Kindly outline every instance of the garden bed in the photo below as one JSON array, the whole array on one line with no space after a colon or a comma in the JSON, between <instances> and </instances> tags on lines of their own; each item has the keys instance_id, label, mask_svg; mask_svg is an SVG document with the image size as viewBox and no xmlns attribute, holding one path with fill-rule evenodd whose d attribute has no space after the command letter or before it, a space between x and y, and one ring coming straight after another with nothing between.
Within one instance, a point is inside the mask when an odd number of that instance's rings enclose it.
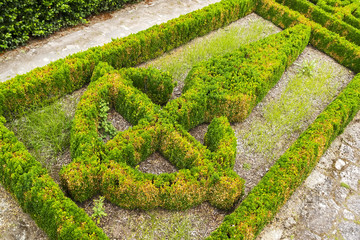
<instances>
[{"instance_id":1,"label":"garden bed","mask_svg":"<svg viewBox=\"0 0 360 240\"><path fill-rule=\"evenodd\" d=\"M235 171L248 181L245 187L245 193L251 192L237 208L234 212L227 216L222 224L210 237L217 239L221 237L238 238L251 238L257 235L263 226L276 212L279 206L283 204L292 192L301 182L304 177L308 175L313 166L334 137L342 130L351 119L358 109L356 92L356 88L357 80L354 80L334 102L330 104L322 114L317 119L316 117L350 80L354 75L347 70L340 67L329 60L329 65L323 65L321 61L325 58L320 54L312 49L307 49L299 59L304 61L296 64L294 68L290 67L283 80L279 82L269 95L256 107L250 116L245 122L233 125L238 137L238 154L235 163ZM316 78L316 74L320 74L320 80L325 79L321 86L314 89L318 91L311 92L311 88L299 88L308 95L315 95L307 100L307 107L304 104L296 105L296 101L289 106L295 106L296 111L302 113L294 120L282 122L278 125L274 119L279 118L279 119L286 118L295 110L284 105L291 99L296 98L304 99L301 91L295 92L301 85L307 85L312 86L318 82L312 83L309 79ZM313 32L310 39L312 43L331 55L341 62L345 65L356 71L358 69L357 60L359 58L344 59L337 54L332 47L318 42L319 38L329 33L317 25L310 23L313 31L320 28L320 32ZM183 232L182 230L189 228L189 222L193 222L196 226L204 220L199 220L191 213L181 220L176 212L172 218L177 220L173 223L179 226L179 232ZM3 108L5 116L11 114L22 111L21 101L10 103L5 101ZM201 123L202 120L197 120L190 117L191 122L186 122L186 114L185 118L179 117L175 120L184 126L185 129L190 129L197 125L193 121ZM214 226L214 228L208 229L197 230L195 234L198 239L201 234L204 237L217 227L215 221L210 221L208 225ZM116 122L119 129L124 129L128 126L123 120L114 114L110 114L110 120ZM141 217L152 226L153 224L160 225L155 219L158 215L154 212L149 212L147 217ZM189 132L202 141L202 132L206 131L206 125L202 125L196 129ZM75 192L75 198L84 199L90 196L87 188L91 189L91 184L86 186L85 191ZM330 78L322 78L326 71L322 71L321 68L330 69L330 65L335 66L335 72L339 72L339 74L330 74ZM149 234L159 234L160 229L149 228L145 225L141 225L142 230ZM352 47L346 54L350 54L357 51L357 47L350 44L344 40L339 40L338 45L347 44ZM178 94L173 97L174 101L180 101L184 96L178 96L181 89L181 75L178 86L180 87L174 91ZM89 229L84 231L96 231L102 237L101 233L87 218L83 218L89 223ZM111 64L117 67L127 65L119 60L110 60ZM213 212L212 219L222 219L224 212ZM141 236L141 233L132 233L132 226L130 221L128 229L120 231L131 233L138 237ZM191 72L190 76L194 77L205 66L197 65L196 70ZM68 232L58 233L49 227L50 238L60 234L70 234ZM231 121L235 120L244 119L244 116L232 116L230 111L229 116ZM85 61L76 66L77 69L82 68L92 64ZM192 209L203 209L201 211L211 212L208 207L203 207L204 204ZM169 106L164 107L165 111L176 112L172 109L175 105L171 103ZM6 186L19 194L19 189L10 184ZM271 146L262 145L262 141L268 137ZM260 101L264 93L255 92L260 99L249 103L250 105L257 101ZM92 205L89 202L82 205L88 212ZM69 191L79 191L72 188L71 178L69 178ZM331 117L340 119L333 119L334 122L329 123L322 119L331 119ZM273 161L277 159L281 155L280 160L271 168ZM110 228L104 230L109 232L109 238L114 229ZM341 111L341 114L331 114L330 111ZM46 219L38 220L43 227ZM194 210L198 216L205 216L197 210ZM282 21L284 16L279 16L280 21L279 25L283 25ZM300 27L301 31L307 32L306 27ZM274 128L280 129L281 134L277 134ZM301 134L311 122L313 122L305 132ZM280 182L274 182L274 178L280 178ZM138 60L129 60L131 65ZM87 72L83 72L83 76L80 77L86 78ZM205 118L209 119L209 113L205 113ZM271 5L278 7L275 3L267 2ZM283 118L279 112L286 112ZM264 177L258 185L257 183L264 174ZM66 166L67 161L59 161ZM31 173L30 177L41 173ZM58 198L63 199L62 194L57 195ZM173 222L165 217L165 222ZM185 231L183 236L187 236L189 231ZM300 134L300 136L293 145L292 143ZM18 196L22 202L21 191ZM202 145L197 145L198 149L202 149ZM305 82L298 81L305 77ZM185 88L188 92L190 88L185 85ZM56 175L56 170L49 172ZM283 153L291 144L291 147L282 155ZM60 68L61 70L66 72L66 68ZM279 74L277 68L274 75ZM255 218L253 218L254 214L260 214ZM254 44L250 46L258 47L259 45ZM289 60L286 61L289 63L296 59ZM295 83L289 79L295 78ZM25 99L25 103L29 102L29 99ZM349 102L349 104L341 105L345 102ZM298 110L302 106L305 110ZM274 186L275 190L267 186ZM240 219L245 222L239 224ZM256 9L260 12L265 9ZM337 75L344 77L341 80ZM303 159L303 154L308 157ZM293 162L298 157L299 161ZM42 162L45 167L47 162ZM284 172L284 174L279 175L279 172ZM178 114L184 114L180 110ZM259 193L263 198L259 199ZM134 211L137 215L140 211ZM135 116L135 120L128 121L138 121ZM252 155L254 151L258 154ZM40 178L47 178L45 175ZM310 55L310 59L305 58ZM257 131L257 135L252 133ZM270 140L275 139L275 143ZM200 155L202 150L198 150ZM298 174L298 169L302 170ZM234 226L238 226L234 231ZM267 8L266 4L262 7ZM351 99L352 95L355 100ZM22 177L19 181L23 181ZM240 217L243 214L244 218ZM246 55L244 59L248 58ZM259 174L254 178L253 176ZM66 89L65 92L70 90ZM323 132L327 129L326 133ZM331 79L335 75L336 77ZM146 168L146 162L144 168Z\"/></svg>"}]
</instances>

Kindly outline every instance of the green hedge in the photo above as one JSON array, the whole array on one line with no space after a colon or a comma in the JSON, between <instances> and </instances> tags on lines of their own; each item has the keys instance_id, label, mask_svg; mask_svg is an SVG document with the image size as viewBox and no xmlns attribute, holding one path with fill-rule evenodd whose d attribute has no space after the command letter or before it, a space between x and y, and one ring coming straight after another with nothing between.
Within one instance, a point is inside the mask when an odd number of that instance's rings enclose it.
<instances>
[{"instance_id":1,"label":"green hedge","mask_svg":"<svg viewBox=\"0 0 360 240\"><path fill-rule=\"evenodd\" d=\"M0 52L4 50L14 48L27 42L30 37L39 37L46 36L58 30L63 27L76 25L87 21L84 19L92 14L121 8L126 3L138 2L140 0L92 0L88 1L80 0L49 0L45 1L27 0L6 0L0 2Z\"/></svg>"},{"instance_id":2,"label":"green hedge","mask_svg":"<svg viewBox=\"0 0 360 240\"><path fill-rule=\"evenodd\" d=\"M273 0L258 0L258 4L255 12L264 18L270 20L275 24L282 28L287 28L300 23L311 27L311 32L310 41L311 45L324 52L346 67L357 73L360 73L360 47L357 45L348 41L337 34L308 19L299 13L290 9L287 7L277 3Z\"/></svg>"},{"instance_id":3,"label":"green hedge","mask_svg":"<svg viewBox=\"0 0 360 240\"><path fill-rule=\"evenodd\" d=\"M265 0L224 0L218 3L139 33L87 51L70 56L0 84L0 112L7 118L17 115L25 110L48 103L89 83L93 72L93 81L96 82L109 71L95 68L102 61L116 68L130 67L155 57L188 41L227 24L253 11L257 2L256 11L262 16L285 28L301 23L311 27L311 44L330 55L338 61L356 72L360 72L360 54L359 47L300 14L273 1ZM112 149L108 148L101 142L97 133L90 137L88 146L77 146L85 151L75 152L72 170L66 175L78 181L75 185L76 191L85 190L78 195L90 195L101 190L108 194L108 198L117 201L113 196L124 196L135 193L130 188L135 187L139 193L151 192L150 198L145 194L139 195L139 207L147 209L155 205L173 209L175 204L185 208L198 203L202 199L206 199L215 206L227 209L238 197L244 184L231 169L222 167L213 157L216 152L205 150L185 131L190 127L204 121L203 106L206 106L206 92L202 95L195 88L187 90L174 106L182 112L184 121L179 125L173 121L165 121L171 114L164 111L156 112L161 108L154 105L147 110L155 109L146 120L141 120L134 130L149 126L143 134L144 139L148 138L147 130L154 132L155 136L159 132L173 134L174 138L168 138L163 134L154 142L159 141L158 150L176 165L185 166L174 185L174 174L164 174L156 179L150 174L140 174L119 158L113 160L104 158ZM295 166L288 156L295 157L299 156L301 168L297 175L303 180L312 168L303 163L310 159L313 167L320 154L331 141L345 126L358 109L359 74L338 99L331 113L319 116L323 125L306 132L299 138L300 144L290 149L290 155L284 155L271 173L278 171L281 175L274 174L264 178L261 183L235 212L227 217L222 226L212 235L213 239L234 237L239 238L253 238L277 211L271 205L279 208L301 180L296 179L289 182L286 177L291 178ZM98 231L91 219L82 217L82 210L64 197L60 190L50 191L55 194L44 199L45 194L41 189L59 188L45 173L43 169L31 165L27 160L32 158L19 142L14 148L8 145L16 142L12 133L2 126L1 162L9 162L9 167L1 168L1 181L8 190L13 193L22 205L22 195L31 184L21 184L25 181L34 179L33 191L25 196L32 200L22 207L32 214L40 227L44 228L50 238L74 239L103 238L103 233ZM126 153L134 155L133 160L141 159L152 151L140 144L138 148L129 148ZM119 187L125 173L133 180L127 184L127 190ZM91 131L96 131L97 118L92 122L78 122L78 124L88 124ZM150 122L163 121L164 127L156 129ZM305 143L308 154L302 151L297 153L298 147ZM282 175L286 178L286 182L273 183L277 176L281 182ZM202 192L205 181L209 183L207 193ZM188 156L183 152L189 150L189 146L196 146L190 149L193 154ZM193 177L205 176L208 172L211 179ZM193 198L189 204L184 200L189 197ZM53 219L55 215L65 216L60 219ZM94 153L90 151L91 146L98 150ZM162 194L158 194L161 188L167 190ZM183 104L192 101L196 106ZM90 188L94 189L90 194L85 191ZM21 153L12 154L19 148ZM88 138L84 135L80 143ZM48 207L54 207L55 214ZM86 181L82 182L81 177L86 177ZM172 146L182 146L174 150ZM100 174L106 172L108 178ZM104 97L108 96L105 87ZM169 191L175 199L168 196ZM264 198L258 196L264 192ZM138 152L143 156L138 159ZM153 205L146 205L147 200ZM222 128L227 126L224 121ZM139 118L134 115L134 121ZM94 176L92 179L85 176ZM204 157L191 157L195 155ZM268 184L275 187L271 189Z\"/></svg>"},{"instance_id":4,"label":"green hedge","mask_svg":"<svg viewBox=\"0 0 360 240\"><path fill-rule=\"evenodd\" d=\"M226 116L230 122L238 122L243 120L249 115L253 108L265 95L274 84L278 81L285 70L299 55L307 45L310 35L310 28L303 25L299 25L254 43L244 46L237 50L223 56L218 56L197 65L190 71L186 79L183 94L178 101L173 101L163 108L170 113L170 117L181 124L188 130L204 122L209 122L215 117Z\"/></svg>"},{"instance_id":5,"label":"green hedge","mask_svg":"<svg viewBox=\"0 0 360 240\"><path fill-rule=\"evenodd\" d=\"M31 108L51 102L66 94L70 93L88 83L94 68L100 61L106 62L116 68L131 67L158 56L195 38L202 35L224 26L254 11L256 0L224 0L218 3L210 5L204 8L179 17L162 24L154 26L148 29L121 39L117 39L100 47L95 47L83 52L72 55L54 62L44 67L35 69L26 74L18 76L10 80L0 84L0 113L7 118L9 118Z\"/></svg>"},{"instance_id":6,"label":"green hedge","mask_svg":"<svg viewBox=\"0 0 360 240\"><path fill-rule=\"evenodd\" d=\"M317 6L330 13L334 16L341 20L358 29L360 29L360 17L356 14L357 12L360 8L360 4L358 1L354 0L348 0L344 1L340 0L319 0L316 4Z\"/></svg>"},{"instance_id":7,"label":"green hedge","mask_svg":"<svg viewBox=\"0 0 360 240\"><path fill-rule=\"evenodd\" d=\"M78 104L72 129L71 150L74 161L62 170L60 174L63 184L67 190L76 201L83 201L100 192L109 200L118 205L125 208L139 208L146 209L160 207L170 209L186 209L205 201L223 209L230 209L240 197L243 191L244 180L240 179L229 167L213 158L211 152L198 142L179 125L166 119L167 114L160 114L160 108L150 100L150 96L156 99L164 94L160 92L156 93L150 91L146 94L139 90L134 85L143 90L144 79L152 79L152 85L162 89L166 86L171 86L168 92L172 92L173 85L167 74L155 69L131 69L113 70L99 78L98 68L94 72L96 81L92 82ZM116 137L105 144L98 137L100 116L99 106L102 101L106 101L127 120L136 126L126 131L118 133ZM176 173L155 175L143 173L133 168L157 150L180 170ZM219 145L219 151L226 151L226 145L223 150Z\"/></svg>"},{"instance_id":8,"label":"green hedge","mask_svg":"<svg viewBox=\"0 0 360 240\"><path fill-rule=\"evenodd\" d=\"M331 31L340 35L344 37L349 41L357 45L360 45L360 30L342 21L328 13L327 12L306 0L277 0L275 1L285 6L287 6L293 10L298 12L302 14L309 19L317 23Z\"/></svg>"},{"instance_id":9,"label":"green hedge","mask_svg":"<svg viewBox=\"0 0 360 240\"><path fill-rule=\"evenodd\" d=\"M205 135L204 139L204 143L210 151L214 152L213 158L221 165L228 168L233 168L235 163L237 144L237 140L235 134L228 121L227 117L220 117L218 118L214 118L208 127L207 133Z\"/></svg>"},{"instance_id":10,"label":"green hedge","mask_svg":"<svg viewBox=\"0 0 360 240\"><path fill-rule=\"evenodd\" d=\"M12 118L30 109L50 103L62 96L80 88L90 82L93 70L102 60L116 67L132 66L157 56L192 39L224 26L252 12L255 7L255 0L240 1L236 0L225 0L220 2L160 25L128 37L114 41L101 47L93 48L87 51L69 56L52 63L44 67L35 69L26 74L18 76L6 82L0 83L0 113L7 118ZM67 230L72 228L65 227L62 231L61 224L57 221L48 220L40 205L32 209L43 213L33 217L37 222L48 234L51 239L58 239L53 233L58 230L64 233L62 239L86 239L87 233L82 233L77 230L73 231ZM81 224L81 229L85 231L95 225L90 219L88 223L81 222L77 217L71 217L73 213L78 217L82 214L75 213L80 209L74 204L57 205L63 206L64 215L69 214L65 218L73 222ZM92 172L91 176L95 176L101 169L93 168L87 168L83 162L75 159L76 167L85 174ZM87 158L87 164L96 164L100 161L97 155ZM14 169L6 168L9 174L14 174ZM98 183L100 179L92 178L93 182ZM78 176L78 172L72 172L74 178ZM41 224L46 221L54 224ZM82 185L78 188L88 188ZM94 139L94 146L98 147ZM14 194L12 188L8 190ZM57 200L50 197L49 200ZM2 151L6 153L7 149Z\"/></svg>"},{"instance_id":11,"label":"green hedge","mask_svg":"<svg viewBox=\"0 0 360 240\"><path fill-rule=\"evenodd\" d=\"M39 162L34 159L28 152L25 146L17 140L13 132L9 131L4 125L5 119L1 116L0 121L0 181L5 188L12 193L23 209L28 213L47 234L50 239L108 239L101 229L96 226L95 224L82 209L78 208L76 204L70 199L64 196L62 191Z\"/></svg>"},{"instance_id":12,"label":"green hedge","mask_svg":"<svg viewBox=\"0 0 360 240\"><path fill-rule=\"evenodd\" d=\"M227 216L222 224L208 239L253 239L274 216L283 204L287 201L298 186L300 186L316 165L318 161L334 139L340 134L360 109L360 74L358 74L338 96L317 118L308 128L296 141L279 159L270 169L262 179L257 186L254 187L247 197L233 213Z\"/></svg>"}]
</instances>

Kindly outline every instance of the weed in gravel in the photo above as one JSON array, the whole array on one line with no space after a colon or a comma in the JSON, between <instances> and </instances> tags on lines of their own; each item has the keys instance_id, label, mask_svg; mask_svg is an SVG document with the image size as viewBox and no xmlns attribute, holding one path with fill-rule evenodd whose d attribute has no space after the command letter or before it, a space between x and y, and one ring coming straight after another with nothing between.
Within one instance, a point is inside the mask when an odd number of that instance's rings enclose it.
<instances>
[{"instance_id":1,"label":"weed in gravel","mask_svg":"<svg viewBox=\"0 0 360 240\"><path fill-rule=\"evenodd\" d=\"M111 122L109 122L107 118L108 116L108 112L110 109L110 108L106 102L102 100L100 103L100 107L99 109L100 113L99 115L101 119L100 122L101 131L102 129L104 133L103 136L103 138L109 137L112 138L117 134L117 130L116 129Z\"/></svg>"},{"instance_id":2,"label":"weed in gravel","mask_svg":"<svg viewBox=\"0 0 360 240\"><path fill-rule=\"evenodd\" d=\"M194 41L188 44L179 51L176 51L170 54L165 55L153 61L149 65L168 72L173 76L175 81L183 81L187 74L196 63L206 60L213 56L225 54L238 48L242 45L258 40L272 33L275 33L275 29L265 25L263 21L259 20L253 20L246 26L237 26L237 25L224 29L220 30L209 37L205 37L200 41Z\"/></svg>"},{"instance_id":3,"label":"weed in gravel","mask_svg":"<svg viewBox=\"0 0 360 240\"><path fill-rule=\"evenodd\" d=\"M343 182L341 182L340 186L341 184L341 188L342 187L349 189L350 189L350 186L347 184Z\"/></svg>"},{"instance_id":4,"label":"weed in gravel","mask_svg":"<svg viewBox=\"0 0 360 240\"><path fill-rule=\"evenodd\" d=\"M138 228L131 238L132 239L142 239L146 240L161 239L183 239L181 240L193 239L191 234L192 230L192 223L191 219L187 216L182 215L181 213L174 214L171 218L167 219L161 219L155 214L148 213L150 218L144 221L141 225L137 226Z\"/></svg>"},{"instance_id":5,"label":"weed in gravel","mask_svg":"<svg viewBox=\"0 0 360 240\"><path fill-rule=\"evenodd\" d=\"M14 131L19 140L24 143L32 155L48 169L56 162L58 156L68 148L70 143L70 137L71 117L66 114L60 103L55 103L51 105L24 115L20 118L10 122L7 126L10 130Z\"/></svg>"},{"instance_id":6,"label":"weed in gravel","mask_svg":"<svg viewBox=\"0 0 360 240\"><path fill-rule=\"evenodd\" d=\"M300 65L297 66L300 66L299 72L304 75L308 77L309 77L313 76L316 66L317 63L316 60L310 60L312 61L306 60Z\"/></svg>"},{"instance_id":7,"label":"weed in gravel","mask_svg":"<svg viewBox=\"0 0 360 240\"><path fill-rule=\"evenodd\" d=\"M94 202L93 213L91 217L95 220L96 220L97 224L99 224L102 217L103 217L107 216L107 212L106 214L104 206L104 201L105 197L104 196L100 196L99 199L94 199Z\"/></svg>"},{"instance_id":8,"label":"weed in gravel","mask_svg":"<svg viewBox=\"0 0 360 240\"><path fill-rule=\"evenodd\" d=\"M301 66L296 75L290 79L285 89L279 98L271 101L263 108L263 120L255 120L251 125L250 130L241 133L245 143L251 150L262 154L270 160L274 159L279 153L278 146L284 143L293 134L300 133L308 121L310 121L316 110L316 106L325 101L330 101L337 91L339 84L332 80L343 73L336 71L327 63L321 64L315 61L307 62L305 61Z\"/></svg>"},{"instance_id":9,"label":"weed in gravel","mask_svg":"<svg viewBox=\"0 0 360 240\"><path fill-rule=\"evenodd\" d=\"M251 168L251 164L247 163L245 163L244 162L243 167L245 170L250 170Z\"/></svg>"}]
</instances>

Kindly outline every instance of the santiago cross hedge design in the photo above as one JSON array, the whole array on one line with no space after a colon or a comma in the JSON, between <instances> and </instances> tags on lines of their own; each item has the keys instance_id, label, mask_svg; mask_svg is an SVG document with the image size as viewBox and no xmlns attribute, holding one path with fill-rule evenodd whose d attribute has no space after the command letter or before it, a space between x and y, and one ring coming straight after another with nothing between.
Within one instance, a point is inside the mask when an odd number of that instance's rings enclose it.
<instances>
[{"instance_id":1,"label":"santiago cross hedge design","mask_svg":"<svg viewBox=\"0 0 360 240\"><path fill-rule=\"evenodd\" d=\"M122 207L148 209L158 207L169 209L187 209L205 201L220 209L231 209L243 193L244 181L233 170L236 153L236 137L228 121L237 122L244 120L256 105L280 78L287 67L292 64L308 43L310 33L310 29L301 24L282 32L241 48L231 53L213 58L194 67L186 78L182 96L169 102L162 108L155 103L164 104L168 101L173 89L172 77L155 69L122 69L117 71L105 63L100 63L95 69L91 84L79 102L72 129L71 151L74 161L61 172L62 181L75 200L83 201L100 192L109 200ZM100 123L100 103L105 101L135 127L117 134L115 138L104 144L98 135ZM180 170L176 173L155 175L143 173L133 168L157 150ZM205 122L211 122L205 138L205 148L186 131Z\"/></svg>"},{"instance_id":2,"label":"santiago cross hedge design","mask_svg":"<svg viewBox=\"0 0 360 240\"><path fill-rule=\"evenodd\" d=\"M78 126L90 127L90 131L78 132L73 129L71 146L74 160L68 167L62 170L62 181L73 197L83 200L100 191L104 191L104 173L110 169L124 169L128 171L109 171L115 178L106 186L113 191L107 198L120 194L125 189L117 189L121 179L125 182L124 173L136 173L130 179L141 190L151 185L142 185L149 175L139 175L131 166L155 148L161 151L159 146L138 148L132 143L130 137L143 133L146 141L149 132L144 127L153 122L157 127L154 117L180 137L182 143L191 143L195 150L199 144L186 131L202 122L212 122L207 135L207 149L206 162L220 167L214 173L231 173L231 155L224 155L223 149L231 149L232 139L227 119L221 117L222 113L232 122L240 121L266 93L272 82L256 81L279 73L266 70L273 67L273 63L263 64L264 69L248 65L250 74L235 69L240 62L232 61L237 57L245 59L252 55L235 54L234 59L228 58L234 65L229 64L219 58L200 65L190 74L182 97L175 101L170 101L161 111L156 104L164 105L168 97L148 88L151 84L172 91L170 77L153 69L138 72L131 69L115 71L101 61L117 69L131 67L156 57L195 38L224 26L250 13L254 12L285 30L299 24L304 24L311 29L309 44L332 57L341 64L358 74L349 84L269 170L258 184L232 213L226 216L221 226L212 233L209 239L253 239L275 215L279 209L309 174L321 156L335 137L339 135L360 109L360 47L359 4L353 0L244 0L223 0L217 3L124 38L114 40L110 43L81 52L56 61L0 84L0 134L0 182L14 196L21 206L47 234L50 239L108 239L102 230L70 198L66 197L60 188L41 165L4 125L5 121L26 110L53 102L60 97L80 88L89 82L92 76L94 86L109 77L122 79L122 83L135 92L140 89L147 94L142 100L151 99L149 106L156 111L147 115L151 119L143 118L132 130L119 134L109 146L96 145L98 135L90 135L96 132L97 122L88 121L96 111L78 121ZM254 87L243 82L237 82L237 86L243 85L251 94L247 95L239 91L237 100L229 90L234 76L233 72L246 76L254 76ZM161 76L160 81L155 80L149 85L136 80L134 75ZM93 147L98 147L96 153L87 157L89 146L82 144L82 137L92 137ZM122 152L134 157L128 162L116 157L118 147L125 146ZM173 176L160 178L162 184L157 187L174 185ZM186 180L194 177L186 161L179 171L188 172ZM239 99L245 100L243 105L233 111L240 114L230 115L230 110ZM153 195L154 203L172 208L162 202L158 192ZM291 60L298 53L290 47L285 51ZM306 28L298 26L307 37L302 38L305 46L308 40ZM116 102L110 103L110 97L107 93L102 96L116 109ZM250 53L255 44L242 49L244 53ZM219 183L219 178L215 177L207 183ZM137 207L152 208L152 204ZM191 204L196 204L197 198L193 198ZM269 47L276 51L270 40ZM214 71L216 65L224 67ZM120 139L127 134L128 140ZM219 130L223 134L213 135ZM186 204L175 206L186 208ZM269 60L264 52L263 58ZM222 103L216 106L217 100ZM260 57L256 62L262 62ZM114 197L113 202L119 201Z\"/></svg>"}]
</instances>

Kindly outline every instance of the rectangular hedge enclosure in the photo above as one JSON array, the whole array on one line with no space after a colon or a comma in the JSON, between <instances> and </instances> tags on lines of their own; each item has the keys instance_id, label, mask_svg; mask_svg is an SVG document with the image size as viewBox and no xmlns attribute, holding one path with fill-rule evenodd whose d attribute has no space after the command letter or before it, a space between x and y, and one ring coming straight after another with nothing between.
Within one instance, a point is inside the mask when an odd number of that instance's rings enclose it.
<instances>
[{"instance_id":1,"label":"rectangular hedge enclosure","mask_svg":"<svg viewBox=\"0 0 360 240\"><path fill-rule=\"evenodd\" d=\"M349 84L300 136L270 169L258 184L232 213L227 216L221 226L210 235L209 239L254 239L308 175L336 136L340 134L358 111L360 106L360 5L354 1L297 0L223 0L217 3L124 38L114 40L110 43L75 54L51 63L44 67L38 68L0 84L0 135L0 179L3 186L14 196L21 206L47 234L50 239L108 239L101 229L97 227L90 217L70 199L66 197L59 187L40 164L4 125L6 120L10 120L26 110L46 105L88 84L95 68L100 62L104 62L116 69L134 66L159 56L191 40L217 29L254 12L284 29L302 24L311 29L310 44L357 74Z\"/></svg>"}]
</instances>

